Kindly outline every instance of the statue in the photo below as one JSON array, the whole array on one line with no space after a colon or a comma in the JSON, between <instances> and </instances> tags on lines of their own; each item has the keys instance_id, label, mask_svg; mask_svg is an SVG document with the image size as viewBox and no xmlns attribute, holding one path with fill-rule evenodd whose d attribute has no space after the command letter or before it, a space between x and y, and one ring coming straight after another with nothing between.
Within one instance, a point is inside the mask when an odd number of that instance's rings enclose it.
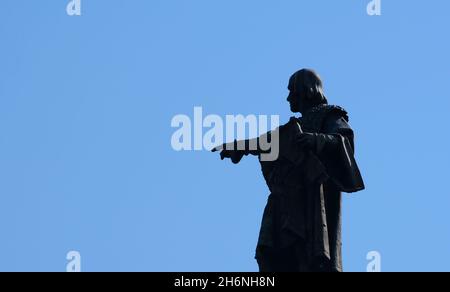
<instances>
[{"instance_id":1,"label":"statue","mask_svg":"<svg viewBox=\"0 0 450 292\"><path fill-rule=\"evenodd\" d=\"M353 193L364 189L364 183L354 157L354 134L349 124L348 113L340 106L329 105L324 93L321 79L313 70L303 69L293 74L289 81L289 95L287 100L293 113L302 113L300 118L292 117L288 123L266 134L270 136L277 131L279 142L279 155L275 161L260 161L262 172L271 193L264 211L255 256L260 272L343 272L341 253L341 192ZM244 156L251 155L261 157L263 150L249 147L251 140L234 142L234 146L242 142L245 147L236 148L226 144L216 147L212 151L220 151L221 159L230 158L237 165Z\"/></svg>"}]
</instances>

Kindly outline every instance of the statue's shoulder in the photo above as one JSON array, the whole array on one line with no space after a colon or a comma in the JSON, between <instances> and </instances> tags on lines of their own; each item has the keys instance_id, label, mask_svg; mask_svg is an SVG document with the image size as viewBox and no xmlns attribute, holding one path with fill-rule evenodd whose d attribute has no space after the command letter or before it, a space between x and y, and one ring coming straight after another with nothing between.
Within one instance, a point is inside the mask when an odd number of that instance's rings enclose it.
<instances>
[{"instance_id":1,"label":"statue's shoulder","mask_svg":"<svg viewBox=\"0 0 450 292\"><path fill-rule=\"evenodd\" d=\"M308 130L313 131L320 131L325 123L328 119L328 118L333 117L333 119L338 119L343 118L347 122L349 121L349 117L347 111L342 107L335 105L323 104L313 108L309 111L301 118L301 122L304 127Z\"/></svg>"},{"instance_id":2,"label":"statue's shoulder","mask_svg":"<svg viewBox=\"0 0 450 292\"><path fill-rule=\"evenodd\" d=\"M299 118L298 118L294 116L290 118L288 122L280 126L279 126L278 130L279 128L280 133L285 133L291 131L292 129L296 124L296 122L299 122Z\"/></svg>"},{"instance_id":3,"label":"statue's shoulder","mask_svg":"<svg viewBox=\"0 0 450 292\"><path fill-rule=\"evenodd\" d=\"M331 115L338 116L345 119L348 123L349 119L348 112L342 107L337 105L333 105L325 104L314 108L312 111L316 111L311 114L317 115L322 118L325 119Z\"/></svg>"}]
</instances>

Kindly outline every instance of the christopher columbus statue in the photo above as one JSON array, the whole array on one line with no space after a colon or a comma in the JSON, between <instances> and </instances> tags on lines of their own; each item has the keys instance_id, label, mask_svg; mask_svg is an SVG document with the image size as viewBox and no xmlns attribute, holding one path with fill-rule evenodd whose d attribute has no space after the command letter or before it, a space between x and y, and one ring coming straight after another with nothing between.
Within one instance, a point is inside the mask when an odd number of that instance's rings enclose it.
<instances>
[{"instance_id":1,"label":"christopher columbus statue","mask_svg":"<svg viewBox=\"0 0 450 292\"><path fill-rule=\"evenodd\" d=\"M229 158L237 164L244 156L251 155L259 156L262 172L271 193L264 211L255 256L260 272L342 272L341 243L341 192L353 193L364 189L364 184L354 156L354 132L350 126L348 113L341 107L329 104L324 94L321 78L312 70L304 69L297 72L290 78L288 87L289 91L288 101L292 112L301 114L300 118L292 117L288 123L265 135L272 139L279 139L279 155L273 160L261 159L265 151L260 147L250 147L253 140L234 142L232 146L225 144L212 150L220 152L221 159ZM245 147L231 147L238 144Z\"/></svg>"}]
</instances>

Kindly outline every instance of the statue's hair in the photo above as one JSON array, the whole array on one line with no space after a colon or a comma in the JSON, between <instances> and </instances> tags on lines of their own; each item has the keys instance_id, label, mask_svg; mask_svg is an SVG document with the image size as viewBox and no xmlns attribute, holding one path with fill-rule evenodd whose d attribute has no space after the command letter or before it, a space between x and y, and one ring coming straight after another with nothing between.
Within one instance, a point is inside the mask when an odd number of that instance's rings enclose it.
<instances>
[{"instance_id":1,"label":"statue's hair","mask_svg":"<svg viewBox=\"0 0 450 292\"><path fill-rule=\"evenodd\" d=\"M312 104L327 104L328 102L326 97L324 93L322 81L320 77L314 70L308 69L303 69L298 71L291 76L289 83L289 90L305 95L309 100Z\"/></svg>"}]
</instances>

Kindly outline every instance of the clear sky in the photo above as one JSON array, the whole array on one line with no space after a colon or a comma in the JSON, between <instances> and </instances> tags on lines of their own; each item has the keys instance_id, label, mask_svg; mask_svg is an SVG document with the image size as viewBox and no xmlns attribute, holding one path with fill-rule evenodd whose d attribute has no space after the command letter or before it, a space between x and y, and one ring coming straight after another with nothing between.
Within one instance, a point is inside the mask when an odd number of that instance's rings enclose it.
<instances>
[{"instance_id":1,"label":"clear sky","mask_svg":"<svg viewBox=\"0 0 450 292\"><path fill-rule=\"evenodd\" d=\"M68 0L2 0L0 9L0 271L65 271L67 253L72 250L80 251L83 271L258 271L253 257L263 210L268 194L257 160L250 158L235 166L206 151L176 152L171 148L171 118L178 113L193 116L194 106L201 106L206 114L278 114L284 124L292 114L286 101L288 77L299 68L312 67L322 76L329 101L347 108L356 136L356 155L367 187L365 191L343 197L344 266L346 271L366 271L368 251L380 251L383 271L450 271L449 165L450 63L449 53L450 2L443 0L418 1L382 0L382 16L369 17L366 12L367 0L328 1L194 0L82 0L82 16L70 17L65 13Z\"/></svg>"}]
</instances>

